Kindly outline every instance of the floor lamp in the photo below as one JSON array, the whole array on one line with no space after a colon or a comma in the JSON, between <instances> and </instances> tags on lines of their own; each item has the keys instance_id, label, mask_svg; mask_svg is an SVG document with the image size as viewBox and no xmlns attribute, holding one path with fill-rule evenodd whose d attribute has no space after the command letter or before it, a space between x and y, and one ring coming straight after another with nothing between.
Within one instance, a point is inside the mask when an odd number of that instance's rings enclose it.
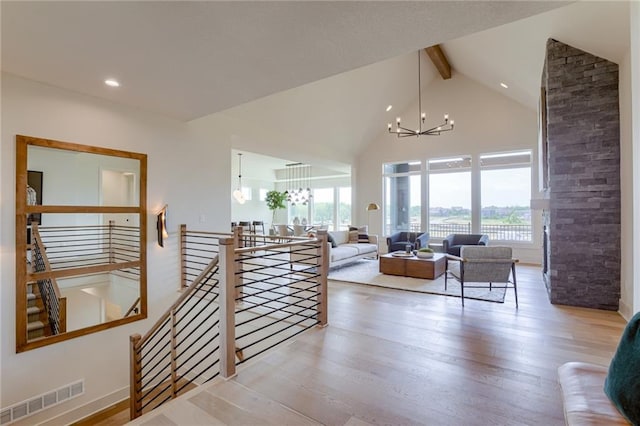
<instances>
[{"instance_id":1,"label":"floor lamp","mask_svg":"<svg viewBox=\"0 0 640 426\"><path fill-rule=\"evenodd\" d=\"M376 211L380 209L380 207L378 204L374 203L369 203L366 208L367 213L368 217L367 229L370 231L367 232L372 232L368 229L370 228L370 217L371 211Z\"/></svg>"}]
</instances>

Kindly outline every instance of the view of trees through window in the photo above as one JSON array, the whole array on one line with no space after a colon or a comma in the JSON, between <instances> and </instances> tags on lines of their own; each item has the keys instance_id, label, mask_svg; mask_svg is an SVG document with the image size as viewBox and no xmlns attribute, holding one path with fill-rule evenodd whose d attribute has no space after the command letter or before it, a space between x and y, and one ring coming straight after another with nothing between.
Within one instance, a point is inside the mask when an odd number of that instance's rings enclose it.
<instances>
[{"instance_id":1,"label":"view of trees through window","mask_svg":"<svg viewBox=\"0 0 640 426\"><path fill-rule=\"evenodd\" d=\"M427 162L428 184L427 190L429 231L432 238L443 238L450 233L471 233L478 232L489 235L491 240L532 241L530 200L531 196L531 151L480 155L478 164L480 180L475 187L480 189L480 205L474 205L472 199L472 156L430 160ZM399 230L422 232L421 220L423 213L421 203L421 180L420 163L396 163L384 165L384 186L385 200L384 207L385 231L387 235ZM479 211L480 223L473 224L473 211Z\"/></svg>"},{"instance_id":2,"label":"view of trees through window","mask_svg":"<svg viewBox=\"0 0 640 426\"><path fill-rule=\"evenodd\" d=\"M351 222L351 187L330 187L328 188L317 188L313 189L313 196L309 205L303 205L289 206L289 223L293 223L296 216L301 222L304 217L308 224L316 226L325 226L331 230L347 229Z\"/></svg>"},{"instance_id":3,"label":"view of trees through window","mask_svg":"<svg viewBox=\"0 0 640 426\"><path fill-rule=\"evenodd\" d=\"M495 239L522 241L531 241L531 212L530 208L531 190L531 155L530 151L487 155L480 156L481 182L481 232L487 234Z\"/></svg>"}]
</instances>

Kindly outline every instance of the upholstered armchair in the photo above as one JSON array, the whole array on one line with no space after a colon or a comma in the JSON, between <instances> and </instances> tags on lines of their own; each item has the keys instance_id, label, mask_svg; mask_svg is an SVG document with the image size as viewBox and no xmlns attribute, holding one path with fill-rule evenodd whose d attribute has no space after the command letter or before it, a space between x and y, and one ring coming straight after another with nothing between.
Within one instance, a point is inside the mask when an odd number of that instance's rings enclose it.
<instances>
[{"instance_id":1,"label":"upholstered armchair","mask_svg":"<svg viewBox=\"0 0 640 426\"><path fill-rule=\"evenodd\" d=\"M429 239L429 232L413 232L399 231L387 237L388 252L390 253L396 251L404 251L407 244L410 244L412 250L416 250L422 247L427 247Z\"/></svg>"},{"instance_id":2,"label":"upholstered armchair","mask_svg":"<svg viewBox=\"0 0 640 426\"><path fill-rule=\"evenodd\" d=\"M460 256L447 254L447 269L445 273L445 291L447 288L448 280L452 278L460 282L462 306L464 306L464 294L465 288L489 288L490 291L496 288L514 288L516 307L518 307L518 303L515 265L519 260L512 258L512 247L496 246L485 247L480 245L476 246L461 246Z\"/></svg>"},{"instance_id":3,"label":"upholstered armchair","mask_svg":"<svg viewBox=\"0 0 640 426\"><path fill-rule=\"evenodd\" d=\"M444 253L459 256L461 247L467 245L479 245L484 246L488 245L489 239L488 235L480 234L451 234L442 240Z\"/></svg>"}]
</instances>

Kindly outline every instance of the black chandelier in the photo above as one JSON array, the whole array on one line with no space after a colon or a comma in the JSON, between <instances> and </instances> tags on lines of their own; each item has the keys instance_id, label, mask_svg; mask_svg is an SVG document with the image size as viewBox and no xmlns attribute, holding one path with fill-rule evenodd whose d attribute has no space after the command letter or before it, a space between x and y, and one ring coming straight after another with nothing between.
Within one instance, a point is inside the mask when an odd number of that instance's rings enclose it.
<instances>
[{"instance_id":1,"label":"black chandelier","mask_svg":"<svg viewBox=\"0 0 640 426\"><path fill-rule=\"evenodd\" d=\"M391 134L395 134L398 138L403 137L408 137L413 136L418 137L422 135L430 136L439 135L443 132L454 130L454 120L449 120L449 115L444 113L444 122L441 124L431 128L423 130L423 126L426 119L426 114L422 112L421 101L421 77L420 72L421 68L420 59L420 49L418 52L418 89L419 111L419 128L415 130L410 129L401 126L401 117L396 117L396 125L395 130L390 122L388 124L388 132Z\"/></svg>"}]
</instances>

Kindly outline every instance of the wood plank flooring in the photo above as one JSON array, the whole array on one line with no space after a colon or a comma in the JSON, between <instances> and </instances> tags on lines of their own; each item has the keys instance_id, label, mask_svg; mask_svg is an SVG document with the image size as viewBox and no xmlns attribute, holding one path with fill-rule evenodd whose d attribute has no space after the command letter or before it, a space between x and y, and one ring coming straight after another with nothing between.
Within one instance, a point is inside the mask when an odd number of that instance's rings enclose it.
<instances>
[{"instance_id":1,"label":"wood plank flooring","mask_svg":"<svg viewBox=\"0 0 640 426\"><path fill-rule=\"evenodd\" d=\"M239 368L237 376L229 381L219 381L197 389L136 420L135 425L258 425L297 425L318 424L360 426L370 424L415 425L564 425L563 412L556 371L566 361L584 361L608 365L626 322L617 313L550 305L538 267L518 266L519 307L516 311L513 290L508 290L505 304L467 300L463 309L458 298L424 294L330 281L329 307L329 326L312 330Z\"/></svg>"}]
</instances>

